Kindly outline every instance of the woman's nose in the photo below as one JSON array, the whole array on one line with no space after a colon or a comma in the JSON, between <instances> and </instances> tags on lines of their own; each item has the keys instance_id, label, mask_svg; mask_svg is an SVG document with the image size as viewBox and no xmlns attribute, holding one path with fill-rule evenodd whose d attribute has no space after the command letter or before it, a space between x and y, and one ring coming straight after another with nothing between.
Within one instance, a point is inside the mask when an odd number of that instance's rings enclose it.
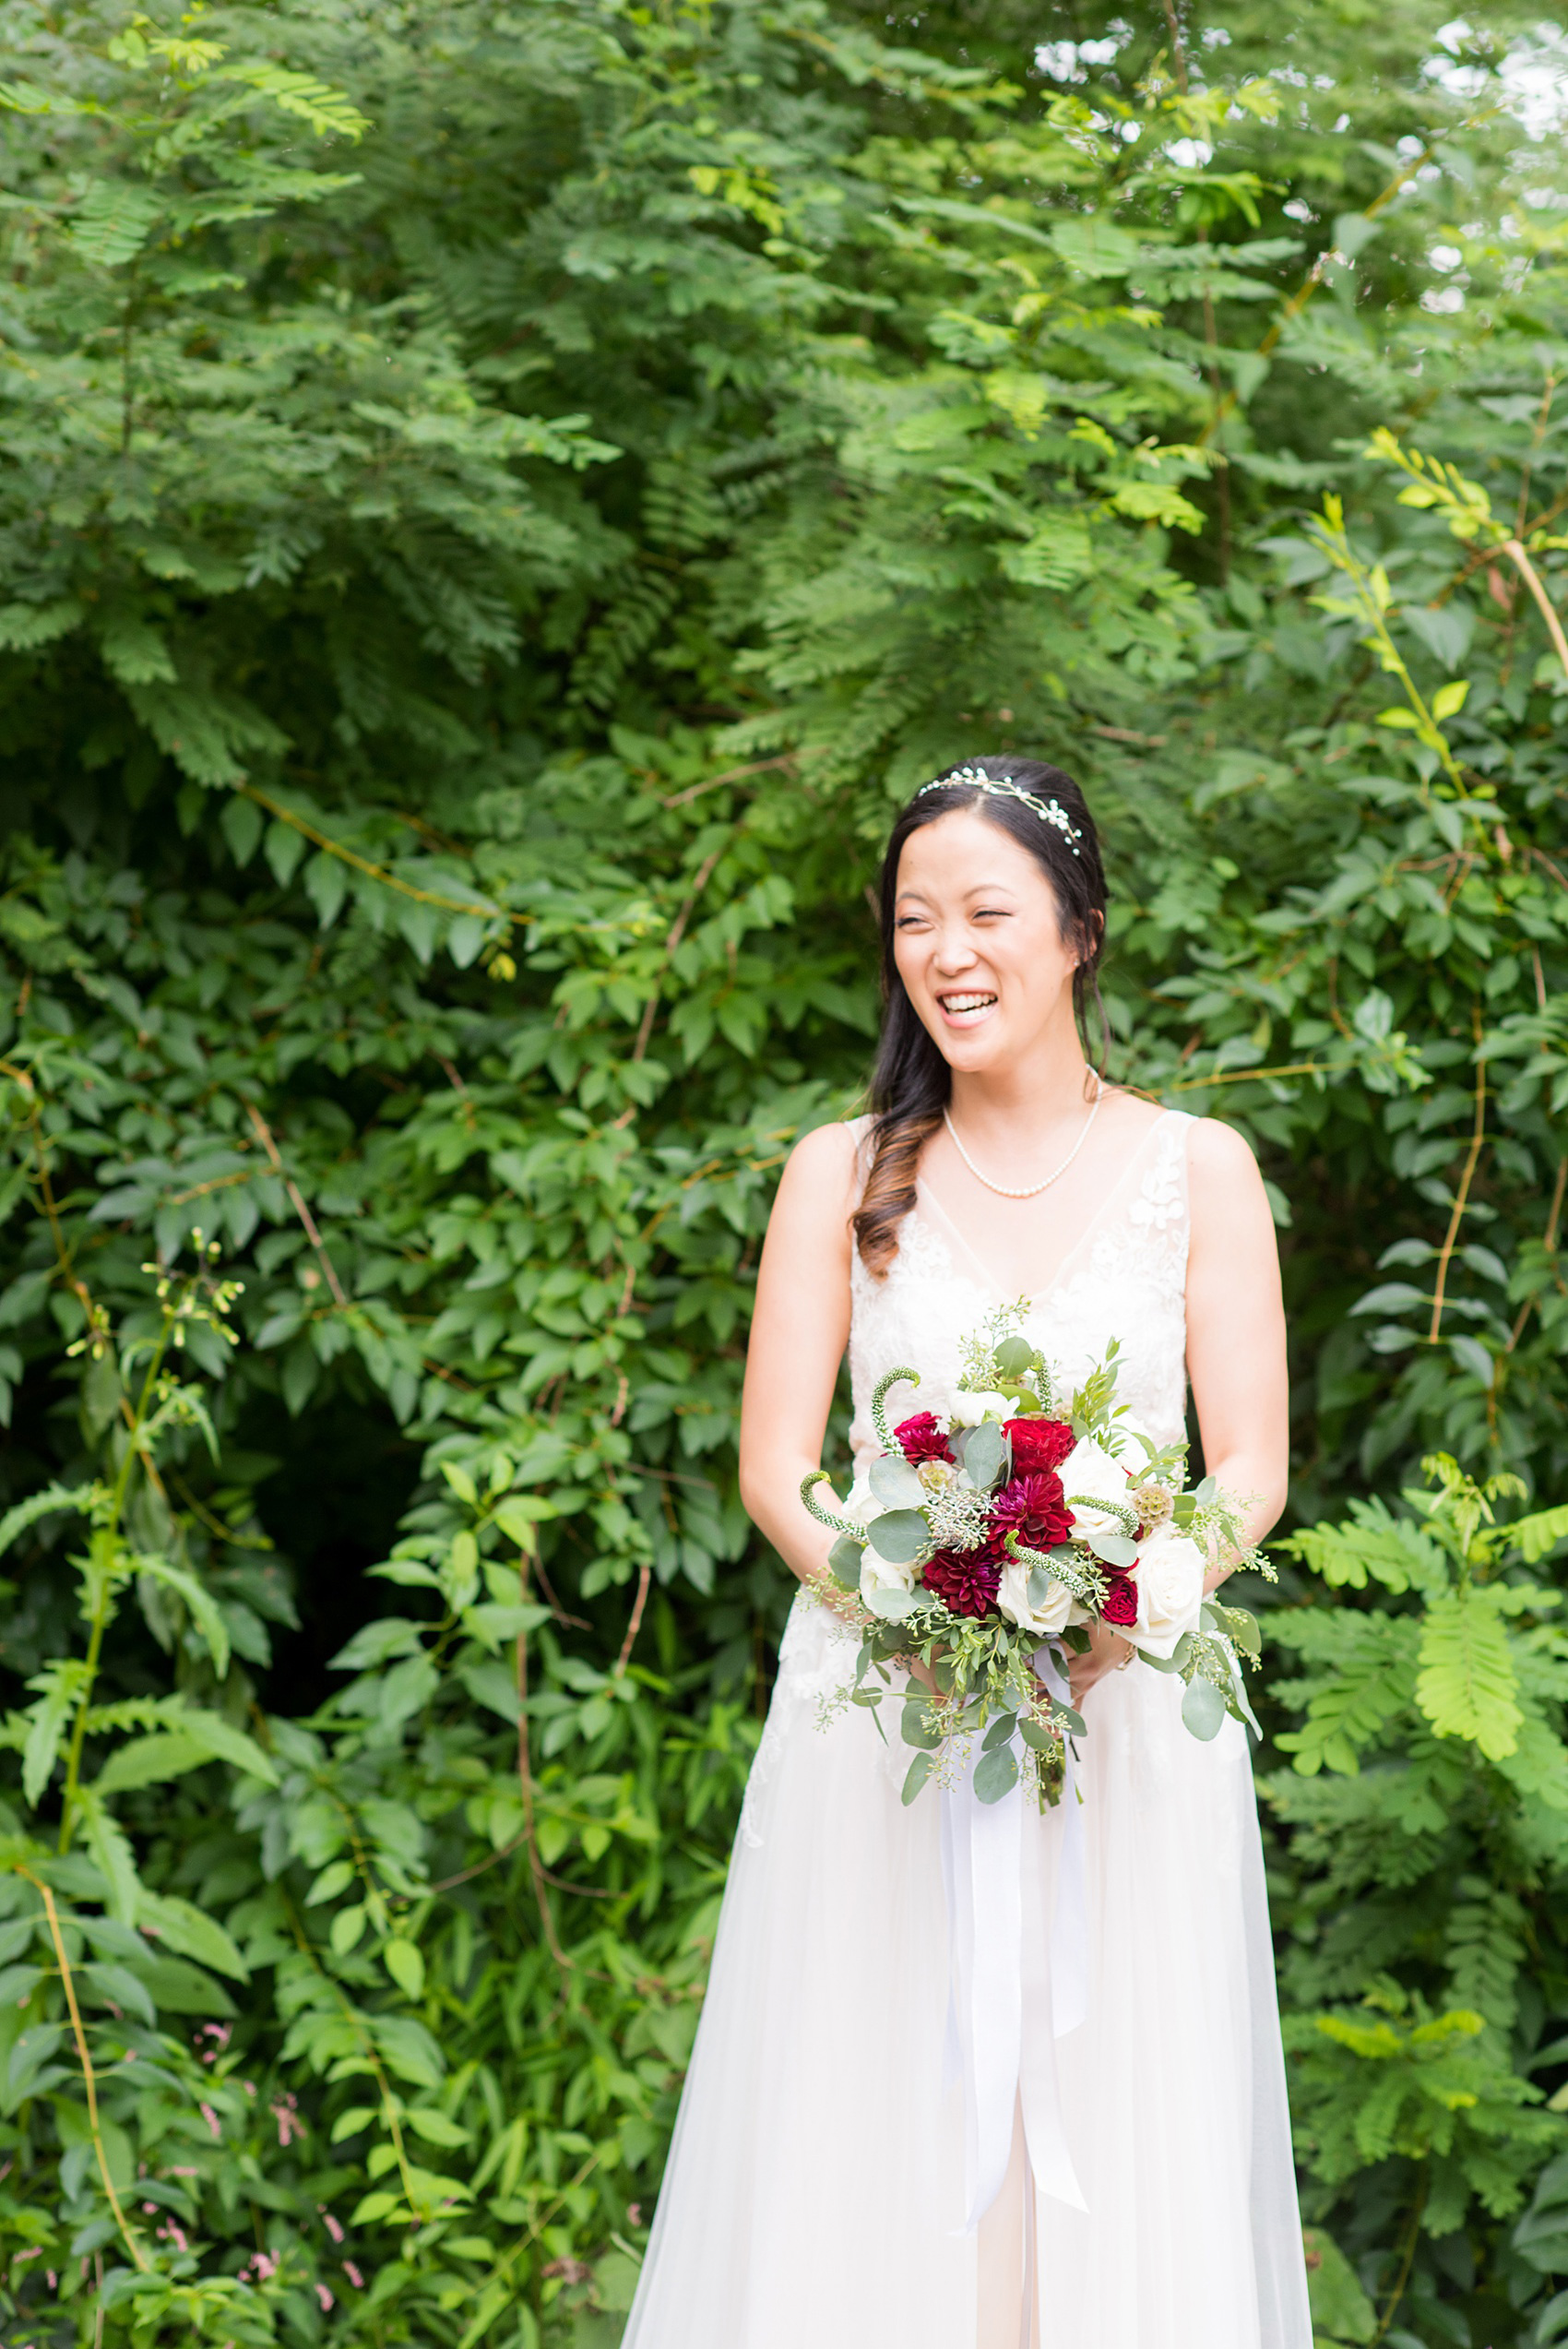
<instances>
[{"instance_id":1,"label":"woman's nose","mask_svg":"<svg viewBox=\"0 0 1568 2349\"><path fill-rule=\"evenodd\" d=\"M963 932L945 932L939 935L933 959L937 967L945 973L954 973L971 966L977 959L972 943Z\"/></svg>"}]
</instances>

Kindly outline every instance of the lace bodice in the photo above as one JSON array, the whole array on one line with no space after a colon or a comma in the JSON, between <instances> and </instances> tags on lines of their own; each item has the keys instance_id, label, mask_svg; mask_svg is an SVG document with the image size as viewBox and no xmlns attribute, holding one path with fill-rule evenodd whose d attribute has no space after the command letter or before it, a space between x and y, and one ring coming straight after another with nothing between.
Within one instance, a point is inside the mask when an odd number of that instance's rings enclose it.
<instances>
[{"instance_id":1,"label":"lace bodice","mask_svg":"<svg viewBox=\"0 0 1568 2349\"><path fill-rule=\"evenodd\" d=\"M1070 1389L1104 1355L1112 1339L1121 1341L1118 1400L1161 1443L1181 1438L1185 1417L1185 1284L1189 1234L1187 1139L1191 1118L1167 1111L1148 1128L1095 1216L1049 1283L1032 1300L1026 1330ZM1004 1298L994 1282L924 1189L899 1228L899 1250L883 1280L875 1279L854 1256L851 1275L852 1311L849 1350L854 1411L850 1435L858 1461L876 1449L868 1408L876 1379L900 1362L921 1367L920 1390L895 1389L894 1418L916 1410L948 1411L958 1375L960 1343ZM870 1121L856 1121L858 1141Z\"/></svg>"}]
</instances>

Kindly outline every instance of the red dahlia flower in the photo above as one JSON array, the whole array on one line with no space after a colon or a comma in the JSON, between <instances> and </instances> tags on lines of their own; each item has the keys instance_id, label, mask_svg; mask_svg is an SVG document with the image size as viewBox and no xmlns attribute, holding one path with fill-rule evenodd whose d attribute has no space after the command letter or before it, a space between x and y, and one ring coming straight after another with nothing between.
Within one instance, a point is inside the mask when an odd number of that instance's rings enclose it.
<instances>
[{"instance_id":1,"label":"red dahlia flower","mask_svg":"<svg viewBox=\"0 0 1568 2349\"><path fill-rule=\"evenodd\" d=\"M1069 1425L1033 1414L1004 1422L1004 1431L1011 1440L1014 1469L1016 1475L1039 1474L1056 1470L1075 1448L1075 1439Z\"/></svg>"},{"instance_id":2,"label":"red dahlia flower","mask_svg":"<svg viewBox=\"0 0 1568 2349\"><path fill-rule=\"evenodd\" d=\"M1113 1626L1134 1625L1137 1622L1138 1607L1136 1589L1130 1576L1112 1571L1108 1577L1108 1592L1102 1612L1104 1620Z\"/></svg>"},{"instance_id":3,"label":"red dahlia flower","mask_svg":"<svg viewBox=\"0 0 1568 2349\"><path fill-rule=\"evenodd\" d=\"M1000 1584L1000 1568L989 1559L984 1550L963 1553L938 1551L923 1568L923 1582L954 1614L981 1617L994 1606Z\"/></svg>"},{"instance_id":4,"label":"red dahlia flower","mask_svg":"<svg viewBox=\"0 0 1568 2349\"><path fill-rule=\"evenodd\" d=\"M1060 1477L1054 1473L1019 1474L1003 1487L993 1502L991 1512L989 1547L1000 1551L1009 1534L1016 1532L1023 1544L1041 1552L1068 1538L1073 1523L1072 1511L1067 1508Z\"/></svg>"},{"instance_id":5,"label":"red dahlia flower","mask_svg":"<svg viewBox=\"0 0 1568 2349\"><path fill-rule=\"evenodd\" d=\"M897 1425L893 1432L907 1461L916 1464L928 1460L951 1461L953 1457L945 1433L936 1416L928 1411L914 1415Z\"/></svg>"}]
</instances>

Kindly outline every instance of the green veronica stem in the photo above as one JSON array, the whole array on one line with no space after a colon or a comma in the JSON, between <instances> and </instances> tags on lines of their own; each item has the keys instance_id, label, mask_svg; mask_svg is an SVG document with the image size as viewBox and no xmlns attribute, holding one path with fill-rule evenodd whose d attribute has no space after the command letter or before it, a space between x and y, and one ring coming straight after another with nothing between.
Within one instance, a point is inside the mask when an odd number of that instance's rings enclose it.
<instances>
[{"instance_id":1,"label":"green veronica stem","mask_svg":"<svg viewBox=\"0 0 1568 2349\"><path fill-rule=\"evenodd\" d=\"M865 1529L842 1515L823 1507L814 1497L814 1489L818 1484L830 1482L826 1472L819 1468L803 1480L800 1488L802 1504L814 1519L826 1528L864 1544Z\"/></svg>"},{"instance_id":2,"label":"green veronica stem","mask_svg":"<svg viewBox=\"0 0 1568 2349\"><path fill-rule=\"evenodd\" d=\"M1068 1508L1088 1507L1098 1508L1115 1517L1129 1539L1136 1541L1141 1530L1141 1521L1136 1512L1126 1503L1105 1499L1096 1496L1065 1496Z\"/></svg>"},{"instance_id":3,"label":"green veronica stem","mask_svg":"<svg viewBox=\"0 0 1568 2349\"><path fill-rule=\"evenodd\" d=\"M877 1383L871 1402L871 1414L874 1432L885 1452L897 1453L899 1447L885 1414L885 1398L895 1385L905 1381L916 1387L921 1383L918 1372L905 1365L890 1369Z\"/></svg>"},{"instance_id":4,"label":"green veronica stem","mask_svg":"<svg viewBox=\"0 0 1568 2349\"><path fill-rule=\"evenodd\" d=\"M1052 1579L1064 1584L1074 1597L1085 1604L1098 1608L1103 1594L1100 1580L1093 1569L1072 1565L1024 1544L1016 1534L1010 1534L1004 1545L1008 1555L1028 1569L1041 1568Z\"/></svg>"}]
</instances>

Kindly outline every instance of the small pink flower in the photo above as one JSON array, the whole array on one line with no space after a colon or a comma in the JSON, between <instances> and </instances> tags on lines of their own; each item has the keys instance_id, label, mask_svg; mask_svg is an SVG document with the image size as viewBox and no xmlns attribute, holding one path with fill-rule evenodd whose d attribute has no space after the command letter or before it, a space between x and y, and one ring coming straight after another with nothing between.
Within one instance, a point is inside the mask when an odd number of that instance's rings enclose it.
<instances>
[{"instance_id":1,"label":"small pink flower","mask_svg":"<svg viewBox=\"0 0 1568 2349\"><path fill-rule=\"evenodd\" d=\"M144 2213L148 2214L156 2213L159 2205L152 2201L145 2201L142 2206Z\"/></svg>"},{"instance_id":2,"label":"small pink flower","mask_svg":"<svg viewBox=\"0 0 1568 2349\"><path fill-rule=\"evenodd\" d=\"M185 2167L173 2167L168 2175L174 2177L189 2177L200 2176L199 2170L193 2166Z\"/></svg>"},{"instance_id":3,"label":"small pink flower","mask_svg":"<svg viewBox=\"0 0 1568 2349\"><path fill-rule=\"evenodd\" d=\"M42 2256L42 2246L35 2246L18 2252L14 2256L12 2263L13 2267L19 2265L35 2258ZM148 2208L156 2207L148 2204Z\"/></svg>"},{"instance_id":4,"label":"small pink flower","mask_svg":"<svg viewBox=\"0 0 1568 2349\"><path fill-rule=\"evenodd\" d=\"M344 2261L342 2270L354 2286L359 2289L363 2289L363 2279L356 2264L351 2261Z\"/></svg>"},{"instance_id":5,"label":"small pink flower","mask_svg":"<svg viewBox=\"0 0 1568 2349\"><path fill-rule=\"evenodd\" d=\"M57 2289L57 2279L55 2271L51 2270L46 2271L46 2281L51 2293Z\"/></svg>"},{"instance_id":6,"label":"small pink flower","mask_svg":"<svg viewBox=\"0 0 1568 2349\"><path fill-rule=\"evenodd\" d=\"M279 2100L274 2103L271 2108L278 2128L279 2147L287 2148L296 2135L302 2137L305 2132L304 2125L298 2116L296 2097L291 2093L286 2093Z\"/></svg>"},{"instance_id":7,"label":"small pink flower","mask_svg":"<svg viewBox=\"0 0 1568 2349\"><path fill-rule=\"evenodd\" d=\"M330 2310L334 2305L333 2295L326 2285L318 2282L315 2287L323 2313Z\"/></svg>"},{"instance_id":8,"label":"small pink flower","mask_svg":"<svg viewBox=\"0 0 1568 2349\"><path fill-rule=\"evenodd\" d=\"M171 2218L156 2231L160 2239L167 2239L172 2242L177 2250L183 2253L188 2250L187 2238L178 2224Z\"/></svg>"},{"instance_id":9,"label":"small pink flower","mask_svg":"<svg viewBox=\"0 0 1568 2349\"><path fill-rule=\"evenodd\" d=\"M198 2109L208 2126L214 2139L219 2140L221 2136L221 2126L216 2112L209 2105L202 2103Z\"/></svg>"},{"instance_id":10,"label":"small pink flower","mask_svg":"<svg viewBox=\"0 0 1568 2349\"><path fill-rule=\"evenodd\" d=\"M344 2230L335 2215L323 2206L317 2206L325 2225L334 2244L340 2244L344 2239Z\"/></svg>"}]
</instances>

